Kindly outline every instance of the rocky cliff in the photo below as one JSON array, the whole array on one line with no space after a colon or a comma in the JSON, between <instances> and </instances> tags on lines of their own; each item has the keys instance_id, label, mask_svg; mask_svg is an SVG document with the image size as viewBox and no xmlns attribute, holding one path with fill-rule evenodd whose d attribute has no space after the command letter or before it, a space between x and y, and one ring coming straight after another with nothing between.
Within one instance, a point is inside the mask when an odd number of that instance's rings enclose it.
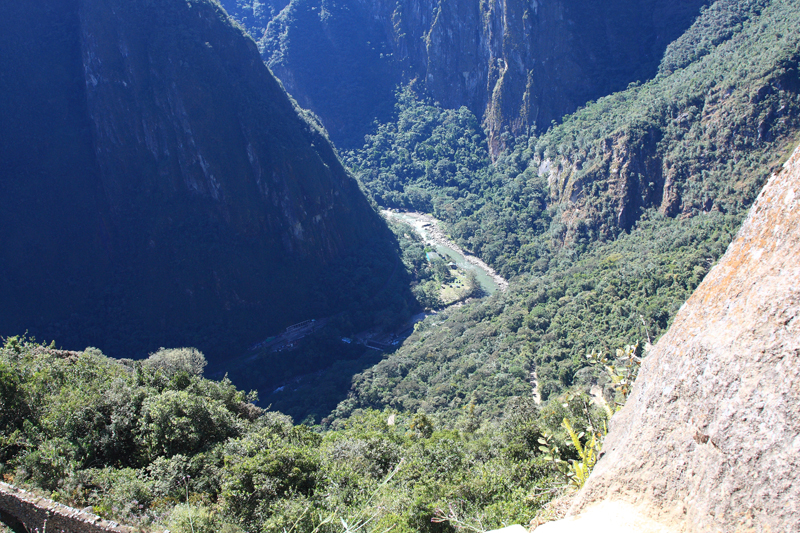
<instances>
[{"instance_id":1,"label":"rocky cliff","mask_svg":"<svg viewBox=\"0 0 800 533\"><path fill-rule=\"evenodd\" d=\"M192 344L218 354L227 347L232 351L297 321L339 311L341 284L331 283L330 274L341 262L361 254L378 289L385 285L396 264L390 233L340 163L323 130L297 108L261 60L256 46L216 3L204 0L48 0L10 5L0 25L0 95L0 153L5 175L0 185L0 239L2 243L0 335L29 332L79 348L91 344L123 354L140 354L163 345Z\"/></svg>"},{"instance_id":2,"label":"rocky cliff","mask_svg":"<svg viewBox=\"0 0 800 533\"><path fill-rule=\"evenodd\" d=\"M466 106L482 119L489 131L491 148L495 153L502 147L504 131L515 135L543 129L590 100L625 88L630 82L647 80L655 75L665 47L687 29L707 0L688 0L680 2L618 0L602 3L583 0L527 1L518 0L468 1L414 0L388 1L292 0L275 16L280 4L223 0L224 7L241 19L259 43L265 60L299 102L319 114L337 142L357 146L374 118L386 113L395 85L416 79L447 108Z\"/></svg>"},{"instance_id":3,"label":"rocky cliff","mask_svg":"<svg viewBox=\"0 0 800 533\"><path fill-rule=\"evenodd\" d=\"M646 358L626 406L613 418L602 456L573 510L585 511L598 501L621 501L638 505L639 512L677 531L796 531L800 525L800 489L796 482L800 444L800 258L800 148L777 174L772 176L755 203L734 242L678 314L672 326Z\"/></svg>"}]
</instances>

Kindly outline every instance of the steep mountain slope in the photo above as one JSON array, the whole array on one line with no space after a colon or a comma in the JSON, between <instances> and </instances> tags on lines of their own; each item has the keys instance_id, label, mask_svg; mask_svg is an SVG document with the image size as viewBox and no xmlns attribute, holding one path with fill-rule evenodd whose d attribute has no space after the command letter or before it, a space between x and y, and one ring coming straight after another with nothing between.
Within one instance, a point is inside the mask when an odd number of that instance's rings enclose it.
<instances>
[{"instance_id":1,"label":"steep mountain slope","mask_svg":"<svg viewBox=\"0 0 800 533\"><path fill-rule=\"evenodd\" d=\"M610 240L631 229L648 208L670 217L690 217L707 212L740 213L753 201L770 168L784 153L800 126L800 43L793 25L798 21L798 9L791 2L756 0L745 2L722 0L710 7L684 36L667 49L659 75L649 82L605 97L567 117L564 123L541 135L521 139L492 166L476 167L475 159L484 159L483 145L470 141L475 132L469 120L454 120L422 105L402 105L397 122L382 127L350 161L377 201L390 206L429 210L448 223L460 245L479 254L506 278L525 271L546 271L548 262L566 245L579 252L597 241ZM430 153L433 159L427 169L423 159Z\"/></svg>"},{"instance_id":2,"label":"steep mountain slope","mask_svg":"<svg viewBox=\"0 0 800 533\"><path fill-rule=\"evenodd\" d=\"M218 355L227 347L234 351L296 321L361 308L391 294L400 310L405 303L403 290L385 291L400 279L390 233L342 167L321 128L303 116L264 65L253 42L234 26L217 4L207 1L52 0L10 5L0 25L1 66L0 153L5 175L0 185L0 239L3 245L0 273L0 335L29 331L76 348L89 344L137 355L162 345L193 344ZM356 257L363 273L354 275L340 266Z\"/></svg>"},{"instance_id":3,"label":"steep mountain slope","mask_svg":"<svg viewBox=\"0 0 800 533\"><path fill-rule=\"evenodd\" d=\"M560 0L552 2L501 0L491 2L424 0L358 2L339 0L293 0L273 19L267 22L271 9L249 7L261 3L223 0L224 7L238 15L257 41L268 64L300 103L319 114L338 144L357 146L375 117L385 118L395 85L417 78L446 108L468 107L490 130L490 148L495 155L505 143L501 136L505 130L517 135L544 128L590 100L625 88L631 82L655 76L664 48L686 30L707 0L690 0L681 2L617 0L604 4L583 0Z\"/></svg>"}]
</instances>

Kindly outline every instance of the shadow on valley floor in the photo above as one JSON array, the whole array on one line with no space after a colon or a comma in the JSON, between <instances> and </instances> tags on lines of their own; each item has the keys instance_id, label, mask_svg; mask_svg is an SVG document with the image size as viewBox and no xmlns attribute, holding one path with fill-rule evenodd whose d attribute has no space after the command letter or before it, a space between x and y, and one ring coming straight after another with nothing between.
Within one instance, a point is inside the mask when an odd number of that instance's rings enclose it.
<instances>
[{"instance_id":1,"label":"shadow on valley floor","mask_svg":"<svg viewBox=\"0 0 800 533\"><path fill-rule=\"evenodd\" d=\"M395 351L414 330L414 324L429 314L423 312L415 315L389 332L372 329L346 338L330 319L311 320L290 327L282 333L251 346L247 353L235 359L214 365L206 374L213 379L220 379L227 375L239 389L258 391L258 405L290 415L296 423L319 424L348 396L354 376L381 361L386 354Z\"/></svg>"},{"instance_id":2,"label":"shadow on valley floor","mask_svg":"<svg viewBox=\"0 0 800 533\"><path fill-rule=\"evenodd\" d=\"M249 352L244 356L223 366L216 367L206 374L213 379L220 379L226 374L239 389L258 391L258 405L264 408L280 411L291 416L296 423L318 424L346 397L351 387L353 376L378 363L383 357L383 352L362 345L338 341L341 346L330 346L332 340L326 335L315 335L297 342L296 346L273 352Z\"/></svg>"}]
</instances>

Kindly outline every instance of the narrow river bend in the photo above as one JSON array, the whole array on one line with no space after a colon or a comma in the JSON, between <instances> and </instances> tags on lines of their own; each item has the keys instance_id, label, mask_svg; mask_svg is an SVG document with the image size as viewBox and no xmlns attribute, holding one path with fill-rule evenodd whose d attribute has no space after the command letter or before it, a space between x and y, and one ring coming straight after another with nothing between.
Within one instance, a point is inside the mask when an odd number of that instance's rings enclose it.
<instances>
[{"instance_id":1,"label":"narrow river bend","mask_svg":"<svg viewBox=\"0 0 800 533\"><path fill-rule=\"evenodd\" d=\"M508 282L482 260L467 253L445 235L440 226L440 221L429 215L416 212L401 212L390 210L383 210L381 214L388 219L393 219L410 225L423 239L427 244L431 246L442 256L455 263L458 267L475 272L478 281L486 294L492 294L498 290L504 291L508 286Z\"/></svg>"}]
</instances>

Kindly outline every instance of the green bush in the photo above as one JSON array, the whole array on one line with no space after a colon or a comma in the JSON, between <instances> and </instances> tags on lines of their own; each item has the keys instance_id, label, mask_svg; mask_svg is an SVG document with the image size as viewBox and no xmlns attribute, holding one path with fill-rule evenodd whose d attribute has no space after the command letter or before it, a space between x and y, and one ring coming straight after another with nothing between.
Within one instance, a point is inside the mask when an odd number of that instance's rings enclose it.
<instances>
[{"instance_id":1,"label":"green bush","mask_svg":"<svg viewBox=\"0 0 800 533\"><path fill-rule=\"evenodd\" d=\"M169 457L178 454L193 455L240 433L240 427L236 417L222 402L192 394L187 391L167 390L159 394L149 397L143 402L140 424L140 439L151 460L159 456Z\"/></svg>"},{"instance_id":2,"label":"green bush","mask_svg":"<svg viewBox=\"0 0 800 533\"><path fill-rule=\"evenodd\" d=\"M174 507L171 512L167 524L170 531L177 533L241 533L243 530L237 526L224 521L219 513L203 505L179 504Z\"/></svg>"},{"instance_id":3,"label":"green bush","mask_svg":"<svg viewBox=\"0 0 800 533\"><path fill-rule=\"evenodd\" d=\"M171 378L182 372L191 375L198 376L202 374L207 364L207 362L203 354L195 348L181 348L169 349L161 348L156 352L151 354L143 363L144 366L153 369L160 369Z\"/></svg>"}]
</instances>

